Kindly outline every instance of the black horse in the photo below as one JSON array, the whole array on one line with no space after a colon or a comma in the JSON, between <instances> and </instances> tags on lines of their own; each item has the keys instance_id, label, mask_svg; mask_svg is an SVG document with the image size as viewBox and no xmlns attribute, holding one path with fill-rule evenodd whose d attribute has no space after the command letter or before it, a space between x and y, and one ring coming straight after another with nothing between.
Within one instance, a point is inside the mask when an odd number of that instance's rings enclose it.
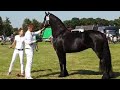
<instances>
[{"instance_id":1,"label":"black horse","mask_svg":"<svg viewBox=\"0 0 120 90\"><path fill-rule=\"evenodd\" d=\"M111 56L108 43L106 36L98 31L95 31L91 30L78 33L74 33L68 30L65 26L60 19L51 13L48 12L47 14L45 11L45 15L43 23L45 27L51 26L52 30L53 40L53 45L59 59L60 67L61 72L60 73L59 77L63 77L68 76L68 73L66 67L66 53L68 53L79 52L89 48L93 48L92 49L97 55L100 60L100 64L99 67L103 74L102 79L109 79L113 77L112 67L111 60Z\"/></svg>"}]
</instances>

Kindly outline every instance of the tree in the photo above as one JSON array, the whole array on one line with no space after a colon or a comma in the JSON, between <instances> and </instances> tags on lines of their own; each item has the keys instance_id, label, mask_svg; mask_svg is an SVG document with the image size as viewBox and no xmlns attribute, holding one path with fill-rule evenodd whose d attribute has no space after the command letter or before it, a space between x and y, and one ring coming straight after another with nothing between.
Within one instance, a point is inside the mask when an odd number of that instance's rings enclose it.
<instances>
[{"instance_id":1,"label":"tree","mask_svg":"<svg viewBox=\"0 0 120 90\"><path fill-rule=\"evenodd\" d=\"M13 30L13 34L15 34L16 36L18 29L19 28L13 28L12 32Z\"/></svg>"},{"instance_id":2,"label":"tree","mask_svg":"<svg viewBox=\"0 0 120 90\"><path fill-rule=\"evenodd\" d=\"M75 18L77 17L73 18L72 17L71 23L71 27L74 28L77 26L81 25L80 24L79 18Z\"/></svg>"},{"instance_id":3,"label":"tree","mask_svg":"<svg viewBox=\"0 0 120 90\"><path fill-rule=\"evenodd\" d=\"M81 20L80 18L80 25L87 25L88 20L86 18L82 18Z\"/></svg>"},{"instance_id":4,"label":"tree","mask_svg":"<svg viewBox=\"0 0 120 90\"><path fill-rule=\"evenodd\" d=\"M95 25L95 19L91 18L88 18L86 23L88 24L86 25Z\"/></svg>"},{"instance_id":5,"label":"tree","mask_svg":"<svg viewBox=\"0 0 120 90\"><path fill-rule=\"evenodd\" d=\"M9 17L8 19L7 16L5 21L3 21L3 34L7 36L10 36L13 32L13 28L9 19Z\"/></svg>"},{"instance_id":6,"label":"tree","mask_svg":"<svg viewBox=\"0 0 120 90\"><path fill-rule=\"evenodd\" d=\"M96 18L95 21L96 26L97 25L101 25L102 23L101 22L101 18Z\"/></svg>"},{"instance_id":7,"label":"tree","mask_svg":"<svg viewBox=\"0 0 120 90\"><path fill-rule=\"evenodd\" d=\"M114 20L114 24L120 28L120 16L119 18Z\"/></svg>"},{"instance_id":8,"label":"tree","mask_svg":"<svg viewBox=\"0 0 120 90\"><path fill-rule=\"evenodd\" d=\"M114 26L115 25L114 20L110 20L109 23L109 25Z\"/></svg>"},{"instance_id":9,"label":"tree","mask_svg":"<svg viewBox=\"0 0 120 90\"><path fill-rule=\"evenodd\" d=\"M105 19L97 18L96 17L96 22L94 22L98 25L105 26L109 26L109 21Z\"/></svg>"},{"instance_id":10,"label":"tree","mask_svg":"<svg viewBox=\"0 0 120 90\"><path fill-rule=\"evenodd\" d=\"M2 35L3 29L3 21L1 17L0 18L0 35Z\"/></svg>"},{"instance_id":11,"label":"tree","mask_svg":"<svg viewBox=\"0 0 120 90\"><path fill-rule=\"evenodd\" d=\"M23 30L27 31L27 25L31 23L32 23L30 19L26 18L27 19L24 19L22 26L23 26Z\"/></svg>"},{"instance_id":12,"label":"tree","mask_svg":"<svg viewBox=\"0 0 120 90\"><path fill-rule=\"evenodd\" d=\"M72 27L71 22L71 20L66 20L62 23L64 23L66 27Z\"/></svg>"},{"instance_id":13,"label":"tree","mask_svg":"<svg viewBox=\"0 0 120 90\"><path fill-rule=\"evenodd\" d=\"M35 19L33 19L32 22L34 26L34 30L37 31L41 28L40 27L41 23Z\"/></svg>"}]
</instances>

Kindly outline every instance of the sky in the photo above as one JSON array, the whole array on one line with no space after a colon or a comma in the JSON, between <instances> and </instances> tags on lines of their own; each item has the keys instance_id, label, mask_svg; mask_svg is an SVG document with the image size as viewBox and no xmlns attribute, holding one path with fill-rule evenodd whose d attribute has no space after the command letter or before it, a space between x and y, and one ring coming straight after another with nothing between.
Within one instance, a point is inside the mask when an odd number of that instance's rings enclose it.
<instances>
[{"instance_id":1,"label":"sky","mask_svg":"<svg viewBox=\"0 0 120 90\"><path fill-rule=\"evenodd\" d=\"M73 17L84 18L99 18L97 17L105 19L112 20L116 19L120 17L120 11L48 11L50 12L57 16L58 17L63 21L65 20L69 20L73 18ZM29 18L30 20L35 19L36 19L41 22L43 22L44 17L45 15L45 11L0 11L0 15L4 21L7 16L10 20L11 21L11 25L15 28L16 27L20 28L22 25L23 21L25 18Z\"/></svg>"}]
</instances>

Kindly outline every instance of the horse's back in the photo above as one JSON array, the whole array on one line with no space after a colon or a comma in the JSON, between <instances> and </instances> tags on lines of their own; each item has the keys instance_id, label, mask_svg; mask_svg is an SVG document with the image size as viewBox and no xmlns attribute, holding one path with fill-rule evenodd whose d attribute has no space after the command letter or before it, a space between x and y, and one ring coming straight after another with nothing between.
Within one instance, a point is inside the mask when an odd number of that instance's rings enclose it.
<instances>
[{"instance_id":1,"label":"horse's back","mask_svg":"<svg viewBox=\"0 0 120 90\"><path fill-rule=\"evenodd\" d=\"M102 44L104 41L104 37L105 35L98 31L88 30L90 31L78 32L67 32L62 35L59 36L56 41L57 41L57 44L58 48L61 48L59 49L63 48L65 52L69 53L74 52L79 52L84 50L90 48L94 47L96 43L99 44L98 46Z\"/></svg>"},{"instance_id":2,"label":"horse's back","mask_svg":"<svg viewBox=\"0 0 120 90\"><path fill-rule=\"evenodd\" d=\"M88 36L93 40L102 41L106 41L107 40L106 35L102 33L99 31L90 30L88 31L84 31L88 34L86 35L90 35Z\"/></svg>"},{"instance_id":3,"label":"horse's back","mask_svg":"<svg viewBox=\"0 0 120 90\"><path fill-rule=\"evenodd\" d=\"M65 32L63 36L60 37L63 39L61 39L63 43L64 51L68 53L75 52L79 52L84 50L88 48L89 48L89 46L85 44L85 34L81 32L66 32L66 34ZM87 38L88 40L86 41L90 41L89 38Z\"/></svg>"},{"instance_id":4,"label":"horse's back","mask_svg":"<svg viewBox=\"0 0 120 90\"><path fill-rule=\"evenodd\" d=\"M106 38L106 35L98 31L90 30L82 32L68 32L63 35L63 37L64 37L71 40L78 39L78 38L83 41L86 40L84 41L89 41L87 40L91 41L91 39L94 40L102 40Z\"/></svg>"}]
</instances>

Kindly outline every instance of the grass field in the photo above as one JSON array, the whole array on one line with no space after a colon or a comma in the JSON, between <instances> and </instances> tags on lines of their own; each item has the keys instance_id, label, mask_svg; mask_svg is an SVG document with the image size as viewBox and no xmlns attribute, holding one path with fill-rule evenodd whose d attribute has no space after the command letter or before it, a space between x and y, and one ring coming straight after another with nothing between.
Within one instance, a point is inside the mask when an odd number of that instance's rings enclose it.
<instances>
[{"instance_id":1,"label":"grass field","mask_svg":"<svg viewBox=\"0 0 120 90\"><path fill-rule=\"evenodd\" d=\"M33 63L32 70L32 77L36 79L101 79L102 74L99 74L99 68L98 70L99 64L99 60L95 54L91 49L86 50L82 52L77 53L67 54L67 67L69 75L68 77L60 78L58 77L59 73L60 72L58 59L56 54L52 46L49 42L41 42L43 43L39 43L39 51L37 52L35 51ZM20 69L19 58L17 58L15 63L14 64L13 70L11 75L9 76L7 76L8 69L10 64L13 52L14 49L10 49L9 50L8 45L3 45L5 46L0 45L0 79L23 79L25 78L17 77L16 74L20 73ZM120 69L120 44L110 44L110 47L112 58L113 69L116 74L116 78L114 79L120 79L120 73L119 75ZM26 56L24 59L25 63L26 61Z\"/></svg>"}]
</instances>

